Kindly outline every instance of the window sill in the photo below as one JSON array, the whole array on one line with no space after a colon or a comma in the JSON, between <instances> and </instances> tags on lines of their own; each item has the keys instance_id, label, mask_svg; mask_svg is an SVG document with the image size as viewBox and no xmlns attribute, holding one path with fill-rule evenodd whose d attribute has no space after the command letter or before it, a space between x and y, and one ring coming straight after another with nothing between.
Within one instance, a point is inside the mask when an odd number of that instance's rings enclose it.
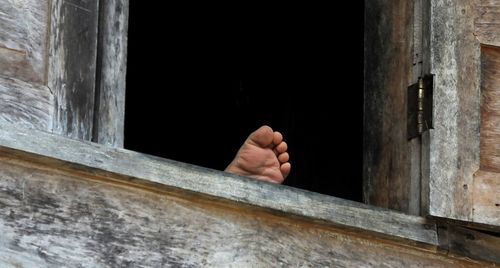
<instances>
[{"instance_id":1,"label":"window sill","mask_svg":"<svg viewBox=\"0 0 500 268\"><path fill-rule=\"evenodd\" d=\"M212 198L263 208L278 214L294 215L325 224L364 232L395 240L401 240L432 245L437 245L438 241L435 223L424 218L404 214L393 211L290 187L263 182L219 171L139 153L133 151L108 147L94 143L75 140L36 130L26 128L9 123L1 122L0 127L0 152L4 155L14 155L47 164L55 165L59 168L69 169L93 174L117 182L153 189L170 189L176 191L206 195Z\"/></svg>"}]
</instances>

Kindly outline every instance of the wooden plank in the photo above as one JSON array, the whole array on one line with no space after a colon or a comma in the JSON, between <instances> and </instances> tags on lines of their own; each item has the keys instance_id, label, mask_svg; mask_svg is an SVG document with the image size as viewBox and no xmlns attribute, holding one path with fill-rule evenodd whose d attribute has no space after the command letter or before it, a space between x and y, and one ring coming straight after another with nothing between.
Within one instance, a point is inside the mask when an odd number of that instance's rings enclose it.
<instances>
[{"instance_id":1,"label":"wooden plank","mask_svg":"<svg viewBox=\"0 0 500 268\"><path fill-rule=\"evenodd\" d=\"M124 175L120 179L124 183L135 183L147 185L161 185L204 194L215 197L265 208L279 212L323 221L331 225L354 228L394 239L409 240L433 245L437 243L437 239L434 224L423 218L404 214L359 203L289 187L262 182L219 171L204 168L146 155L122 149L112 148L93 143L86 143L43 132L25 129L19 126L0 121L0 147L6 149L11 148L8 154L13 156L20 151L28 153L33 156L38 154L43 160L52 159L59 160L55 164L59 169L69 165L72 169L78 168L94 174L102 172L106 174L112 173Z\"/></svg>"},{"instance_id":2,"label":"wooden plank","mask_svg":"<svg viewBox=\"0 0 500 268\"><path fill-rule=\"evenodd\" d=\"M49 0L37 0L15 1L0 0L0 75L19 79L24 81L41 83L45 83L47 66L47 58L46 52L47 48L48 16Z\"/></svg>"},{"instance_id":3,"label":"wooden plank","mask_svg":"<svg viewBox=\"0 0 500 268\"><path fill-rule=\"evenodd\" d=\"M0 265L10 267L56 267L61 266L120 267L124 266L151 267L176 266L242 267L299 266L324 267L493 267L494 264L450 257L432 249L424 250L346 231L303 220L274 215L269 212L236 204L232 206L195 195L176 196L159 188L147 190L110 181L110 177L119 180L118 175L110 174L102 175L83 174L77 170L60 170L57 165L40 165L6 154L4 150L0 155L0 229L2 233L0 244ZM116 151L117 157L124 151Z\"/></svg>"},{"instance_id":4,"label":"wooden plank","mask_svg":"<svg viewBox=\"0 0 500 268\"><path fill-rule=\"evenodd\" d=\"M480 146L480 166L482 170L500 172L500 78L498 74L500 73L500 47L481 46L481 90L482 94L481 113L481 128L480 132L481 137Z\"/></svg>"},{"instance_id":5,"label":"wooden plank","mask_svg":"<svg viewBox=\"0 0 500 268\"><path fill-rule=\"evenodd\" d=\"M98 16L98 1L81 1L53 0L51 7L51 46L49 52L50 57L48 85L54 92L55 100L53 132L77 139L91 140L94 106L94 98L96 67L97 34Z\"/></svg>"},{"instance_id":6,"label":"wooden plank","mask_svg":"<svg viewBox=\"0 0 500 268\"><path fill-rule=\"evenodd\" d=\"M440 247L446 249L449 253L449 254L468 257L481 256L483 260L486 260L495 263L500 263L500 237L492 235L488 233L457 226L446 224L438 224L439 240Z\"/></svg>"},{"instance_id":7,"label":"wooden plank","mask_svg":"<svg viewBox=\"0 0 500 268\"><path fill-rule=\"evenodd\" d=\"M473 221L483 223L500 226L500 173L483 171L481 170L476 173L474 177L473 196Z\"/></svg>"},{"instance_id":8,"label":"wooden plank","mask_svg":"<svg viewBox=\"0 0 500 268\"><path fill-rule=\"evenodd\" d=\"M39 85L33 85L27 82L12 78L4 78L0 77L0 120L11 122L31 128L48 131L51 127L54 100L53 96L48 87Z\"/></svg>"},{"instance_id":9,"label":"wooden plank","mask_svg":"<svg viewBox=\"0 0 500 268\"><path fill-rule=\"evenodd\" d=\"M432 41L435 46L432 53L433 71L436 75L435 102L435 129L431 132L430 153L430 166L429 213L435 216L495 225L500 225L499 209L495 206L500 190L500 186L493 178L497 177L493 172L500 172L499 146L500 136L498 126L500 121L499 92L500 81L497 74L500 69L500 57L499 48L491 46L499 35L498 27L492 28L484 25L497 25L499 21L497 15L500 4L496 1L483 0L467 1L433 1L433 26Z\"/></svg>"},{"instance_id":10,"label":"wooden plank","mask_svg":"<svg viewBox=\"0 0 500 268\"><path fill-rule=\"evenodd\" d=\"M115 147L123 147L124 139L125 92L127 45L128 15L129 0L107 0L100 3L98 58L96 91L96 95L93 131L93 141Z\"/></svg>"},{"instance_id":11,"label":"wooden plank","mask_svg":"<svg viewBox=\"0 0 500 268\"><path fill-rule=\"evenodd\" d=\"M434 216L445 217L469 221L472 220L472 189L473 175L479 168L480 93L480 65L479 44L473 34L474 30L473 17L475 12L474 7L469 0L454 1L450 0L431 0L431 13L431 58L432 72L435 76L434 103L434 128L430 133L429 196L429 213Z\"/></svg>"},{"instance_id":12,"label":"wooden plank","mask_svg":"<svg viewBox=\"0 0 500 268\"><path fill-rule=\"evenodd\" d=\"M418 165L419 156L414 155L420 151L420 144L416 141L408 142L407 137L406 88L414 81L412 64L414 60L413 50L414 27L414 6L412 1L366 1L365 24L365 75L364 150L364 201L369 204L410 213L418 213L419 209L418 205L412 204L412 198L419 194L419 171L410 165Z\"/></svg>"},{"instance_id":13,"label":"wooden plank","mask_svg":"<svg viewBox=\"0 0 500 268\"><path fill-rule=\"evenodd\" d=\"M500 46L500 2L496 0L475 0L475 18L474 22L475 26L475 30L474 34L480 43L487 45Z\"/></svg>"},{"instance_id":14,"label":"wooden plank","mask_svg":"<svg viewBox=\"0 0 500 268\"><path fill-rule=\"evenodd\" d=\"M482 77L481 86L483 97L482 102L481 135L481 170L476 173L474 177L473 206L473 221L482 222L500 226L500 172L500 159L499 155L500 151L498 144L500 140L500 135L498 130L498 126L500 119L500 111L499 107L500 97L499 91L500 81L497 74L500 69L500 49L492 47L482 47Z\"/></svg>"}]
</instances>

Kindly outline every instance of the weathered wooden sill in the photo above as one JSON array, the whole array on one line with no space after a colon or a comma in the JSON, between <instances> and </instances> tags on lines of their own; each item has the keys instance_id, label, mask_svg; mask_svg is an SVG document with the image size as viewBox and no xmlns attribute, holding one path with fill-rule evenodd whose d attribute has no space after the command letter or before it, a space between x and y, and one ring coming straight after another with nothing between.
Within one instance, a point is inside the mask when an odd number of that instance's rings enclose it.
<instances>
[{"instance_id":1,"label":"weathered wooden sill","mask_svg":"<svg viewBox=\"0 0 500 268\"><path fill-rule=\"evenodd\" d=\"M401 239L433 245L437 245L436 225L423 218L404 214L393 211L286 186L262 182L216 170L161 158L124 149L111 148L94 143L75 140L35 130L30 130L15 126L2 124L0 132L0 151L3 156L17 157L43 163L63 169L70 169L90 173L111 181L155 190L188 191L192 193L203 194L210 198L223 199L272 210L277 213L290 214L324 222L326 224L349 227Z\"/></svg>"},{"instance_id":2,"label":"weathered wooden sill","mask_svg":"<svg viewBox=\"0 0 500 268\"><path fill-rule=\"evenodd\" d=\"M2 229L2 221L8 221L18 212L9 208L9 197L5 192L2 200L2 191L7 191L7 186L1 184L4 179L20 187L14 170L22 170L17 174L30 173L22 180L29 180L35 170L44 170L49 181L51 174L70 174L78 180L109 186L125 191L134 192L141 191L159 194L181 203L189 205L193 204L202 210L221 209L229 214L235 213L243 217L254 217L266 222L267 226L275 224L288 224L292 230L294 225L307 226L306 230L327 230L320 236L325 240L339 239L338 235L357 237L361 241L372 241L368 248L376 247L391 256L393 250L403 254L418 252L426 256L422 261L434 260L430 254L444 263L466 265L474 264L465 260L451 259L439 246L436 223L421 217L416 217L316 193L279 185L267 183L218 171L143 154L123 149L112 148L93 143L74 140L8 123L0 123L0 174L0 210L11 211L11 215L0 216L0 229ZM66 186L58 186L53 189L54 196L61 195ZM326 256L325 263L336 263L338 257ZM284 244L283 247L293 251L301 245ZM21 190L16 195L18 207L22 205ZM216 232L209 228L199 232L214 232L214 236L220 235L220 229ZM5 248L0 250L0 264L3 259ZM25 191L23 181L22 197L30 193ZM148 221L154 220L154 215L147 215ZM99 229L88 234L102 233ZM287 236L290 234L275 234L278 236ZM118 254L113 251L106 254ZM0 240L0 248L4 246ZM9 166L13 171L9 173Z\"/></svg>"}]
</instances>

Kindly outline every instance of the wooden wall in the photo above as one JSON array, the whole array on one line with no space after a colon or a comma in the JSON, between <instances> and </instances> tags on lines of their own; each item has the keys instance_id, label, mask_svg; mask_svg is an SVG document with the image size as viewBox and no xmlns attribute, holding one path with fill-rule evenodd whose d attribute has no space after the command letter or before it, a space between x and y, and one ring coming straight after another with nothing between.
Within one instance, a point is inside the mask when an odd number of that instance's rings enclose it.
<instances>
[{"instance_id":1,"label":"wooden wall","mask_svg":"<svg viewBox=\"0 0 500 268\"><path fill-rule=\"evenodd\" d=\"M431 252L384 242L373 237L356 235L355 233L326 227L302 220L296 220L240 205L223 205L199 196L167 193L159 189L155 191L136 188L132 186L103 182L101 178L64 172L18 160L8 159L2 154L0 173L0 228L3 237L0 247L0 264L13 267L50 266L77 266L84 263L90 266L126 266L149 267L194 265L199 266L313 266L317 267L348 266L381 266L391 267L414 266L450 267L474 267L474 263L437 255Z\"/></svg>"},{"instance_id":2,"label":"wooden wall","mask_svg":"<svg viewBox=\"0 0 500 268\"><path fill-rule=\"evenodd\" d=\"M123 146L124 101L125 89L126 38L128 14L128 0L106 1L84 1L74 2L58 0L50 1L14 1L0 0L0 98L2 102L0 109L0 120L22 124L37 129L49 131L77 139L91 140L119 147Z\"/></svg>"},{"instance_id":3,"label":"wooden wall","mask_svg":"<svg viewBox=\"0 0 500 268\"><path fill-rule=\"evenodd\" d=\"M45 84L47 77L47 53L48 23L50 19L48 1L31 0L27 1L11 1L1 0L0 5L0 98L2 102L0 106L0 120L19 123L25 125L33 126L39 129L50 129L52 120L54 99L52 92Z\"/></svg>"},{"instance_id":4,"label":"wooden wall","mask_svg":"<svg viewBox=\"0 0 500 268\"><path fill-rule=\"evenodd\" d=\"M439 241L435 223L425 219L305 191L263 182L132 152L64 138L58 136L2 124L11 130L0 132L0 230L2 237L0 244L0 265L10 267L30 267L77 266L83 263L90 266L127 266L148 267L177 265L202 266L353 266L357 267L372 266L397 267L407 266L454 267L485 267L494 263L470 260L473 255L462 255L451 249L450 244L463 248L450 230L441 232L450 234L446 240ZM472 248L491 261L498 257L498 247L482 248L476 245ZM488 241L474 234L463 232L457 238L474 237L481 241Z\"/></svg>"},{"instance_id":5,"label":"wooden wall","mask_svg":"<svg viewBox=\"0 0 500 268\"><path fill-rule=\"evenodd\" d=\"M430 135L430 167L428 196L429 200L428 213L431 215L500 226L500 182L500 178L496 165L500 140L497 134L497 121L498 83L500 35L498 14L500 6L499 1L479 0L468 0L454 1L432 0L432 30L431 39L432 51L431 55L432 71L435 75L434 116L435 128Z\"/></svg>"}]
</instances>

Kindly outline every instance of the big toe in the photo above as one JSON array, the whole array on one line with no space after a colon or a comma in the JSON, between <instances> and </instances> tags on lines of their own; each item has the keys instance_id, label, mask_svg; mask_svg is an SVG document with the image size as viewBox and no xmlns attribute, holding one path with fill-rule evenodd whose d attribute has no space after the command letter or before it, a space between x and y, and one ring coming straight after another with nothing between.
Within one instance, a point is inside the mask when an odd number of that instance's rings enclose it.
<instances>
[{"instance_id":1,"label":"big toe","mask_svg":"<svg viewBox=\"0 0 500 268\"><path fill-rule=\"evenodd\" d=\"M248 140L260 146L261 147L267 147L273 143L274 136L272 128L268 126L264 125L249 135Z\"/></svg>"}]
</instances>

